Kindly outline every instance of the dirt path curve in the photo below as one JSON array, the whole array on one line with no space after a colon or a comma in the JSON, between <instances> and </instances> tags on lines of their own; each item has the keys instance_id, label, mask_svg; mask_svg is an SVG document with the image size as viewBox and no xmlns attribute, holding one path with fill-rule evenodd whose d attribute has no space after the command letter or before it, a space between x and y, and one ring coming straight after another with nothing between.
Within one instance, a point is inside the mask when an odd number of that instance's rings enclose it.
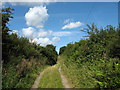
<instances>
[{"instance_id":1,"label":"dirt path curve","mask_svg":"<svg viewBox=\"0 0 120 90\"><path fill-rule=\"evenodd\" d=\"M38 77L36 79L34 83L31 88L31 90L35 90L35 89L39 88L40 80L43 76L44 73L45 75L46 70L49 68L51 69L56 67L58 65L53 65L55 66L52 66L45 69L41 72L40 73ZM59 71L62 82L62 83L65 89L66 88L69 89L67 88L72 88L69 83L67 79L64 74L65 73L61 70L61 66L58 67L60 68L57 68ZM60 58L59 56L58 59Z\"/></svg>"},{"instance_id":2,"label":"dirt path curve","mask_svg":"<svg viewBox=\"0 0 120 90\"><path fill-rule=\"evenodd\" d=\"M68 81L61 70L61 67L59 67L59 71L61 76L63 86L65 87L63 88L73 88L69 85Z\"/></svg>"},{"instance_id":3,"label":"dirt path curve","mask_svg":"<svg viewBox=\"0 0 120 90\"><path fill-rule=\"evenodd\" d=\"M41 71L38 77L37 77L34 83L31 88L31 90L36 89L38 88L40 81L40 80L44 73L44 70L42 73Z\"/></svg>"}]
</instances>

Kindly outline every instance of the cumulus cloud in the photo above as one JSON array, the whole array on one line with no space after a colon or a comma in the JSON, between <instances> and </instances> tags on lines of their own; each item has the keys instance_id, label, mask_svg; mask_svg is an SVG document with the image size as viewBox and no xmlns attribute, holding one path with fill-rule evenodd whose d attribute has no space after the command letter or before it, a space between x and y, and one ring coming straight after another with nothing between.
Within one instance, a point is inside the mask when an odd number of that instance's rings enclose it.
<instances>
[{"instance_id":1,"label":"cumulus cloud","mask_svg":"<svg viewBox=\"0 0 120 90\"><path fill-rule=\"evenodd\" d=\"M42 30L38 32L38 37L46 37L48 33L47 31Z\"/></svg>"},{"instance_id":2,"label":"cumulus cloud","mask_svg":"<svg viewBox=\"0 0 120 90\"><path fill-rule=\"evenodd\" d=\"M79 22L73 22L69 23L66 25L61 28L63 29L70 29L79 27L83 25L83 23L82 23L78 21Z\"/></svg>"},{"instance_id":3,"label":"cumulus cloud","mask_svg":"<svg viewBox=\"0 0 120 90\"><path fill-rule=\"evenodd\" d=\"M30 27L26 28L24 28L23 27L22 32L25 37L31 37L33 33L35 30L34 28Z\"/></svg>"},{"instance_id":4,"label":"cumulus cloud","mask_svg":"<svg viewBox=\"0 0 120 90\"><path fill-rule=\"evenodd\" d=\"M41 46L45 46L49 44L54 44L58 42L59 40L60 42L60 37L63 36L67 36L72 34L72 32L66 31L59 31L55 32L51 30L45 31L47 30L40 29L36 29L32 27L27 27L29 28L23 28L22 30L23 36L29 38L29 42L32 43L40 44Z\"/></svg>"},{"instance_id":5,"label":"cumulus cloud","mask_svg":"<svg viewBox=\"0 0 120 90\"><path fill-rule=\"evenodd\" d=\"M48 44L52 44L52 41L49 40L49 38L35 38L29 41L32 43L40 44L42 46L46 46Z\"/></svg>"},{"instance_id":6,"label":"cumulus cloud","mask_svg":"<svg viewBox=\"0 0 120 90\"><path fill-rule=\"evenodd\" d=\"M36 29L32 27L27 27L29 28L23 28L22 31L23 35L28 38L43 38L49 36L54 36L52 35L54 32L50 30L47 31L42 29ZM14 32L15 32L15 31L14 30Z\"/></svg>"},{"instance_id":7,"label":"cumulus cloud","mask_svg":"<svg viewBox=\"0 0 120 90\"><path fill-rule=\"evenodd\" d=\"M15 2L15 0L5 0L11 3L9 4L15 5L13 6L18 5L26 5L31 6L37 4L39 5L37 6L32 7L34 8L29 8L28 12L25 15L26 24L28 25L28 28L25 28L21 29L20 33L22 37L26 37L28 38L30 43L34 43L39 44L42 46L45 46L49 44L54 44L58 42L59 40L60 42L60 38L56 36L59 36L57 35L53 36L53 33L55 33L51 30L45 31L47 30L42 29L44 28L44 24L46 20L47 20L49 16L47 12L46 6L42 4L44 3L44 2L43 2L37 3L40 1L38 0L36 4L36 2L35 0L33 5L33 2L29 2L31 0L27 0L28 2L25 2L25 0L24 1L22 0L18 0L18 2ZM49 3L49 0L44 0L42 1L46 1L45 2L45 4ZM13 31L12 33L18 33L17 31ZM2 2L5 3L7 2ZM23 3L24 2L26 3Z\"/></svg>"},{"instance_id":8,"label":"cumulus cloud","mask_svg":"<svg viewBox=\"0 0 120 90\"><path fill-rule=\"evenodd\" d=\"M52 41L49 40L49 38L39 38L37 42L39 44L42 46L46 46L48 44L52 44Z\"/></svg>"},{"instance_id":9,"label":"cumulus cloud","mask_svg":"<svg viewBox=\"0 0 120 90\"><path fill-rule=\"evenodd\" d=\"M44 26L45 21L47 20L49 15L48 16L47 10L45 6L36 6L34 7L29 9L29 11L25 14L26 24L29 26L34 26L38 28L43 28Z\"/></svg>"},{"instance_id":10,"label":"cumulus cloud","mask_svg":"<svg viewBox=\"0 0 120 90\"><path fill-rule=\"evenodd\" d=\"M54 36L53 35L54 32L50 30L47 31L43 30L39 29L41 30L37 29L36 29L32 27L27 27L29 28L23 28L22 31L23 36L29 38L29 42L32 43L40 44L41 46L45 46L49 44L54 44L58 42L59 40L60 42L60 38L58 37L56 36L58 35ZM48 36L52 37L52 39L48 38Z\"/></svg>"},{"instance_id":11,"label":"cumulus cloud","mask_svg":"<svg viewBox=\"0 0 120 90\"><path fill-rule=\"evenodd\" d=\"M40 37L44 37L52 35L53 31L49 30L48 31L42 30L38 31L40 32L36 32L37 36Z\"/></svg>"},{"instance_id":12,"label":"cumulus cloud","mask_svg":"<svg viewBox=\"0 0 120 90\"><path fill-rule=\"evenodd\" d=\"M59 41L60 41L60 38L58 37L53 37L51 41L50 39L46 37L44 38L36 38L29 40L32 44L33 43L40 44L41 46L45 46L49 44L54 44Z\"/></svg>"}]
</instances>

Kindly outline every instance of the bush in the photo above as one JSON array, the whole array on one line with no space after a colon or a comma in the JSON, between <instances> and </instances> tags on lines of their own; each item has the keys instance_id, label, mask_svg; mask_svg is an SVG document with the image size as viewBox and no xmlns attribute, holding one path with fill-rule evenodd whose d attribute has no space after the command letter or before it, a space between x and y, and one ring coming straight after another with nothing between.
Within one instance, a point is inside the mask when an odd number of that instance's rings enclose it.
<instances>
[{"instance_id":1,"label":"bush","mask_svg":"<svg viewBox=\"0 0 120 90\"><path fill-rule=\"evenodd\" d=\"M120 65L120 43L119 45L120 39L120 29L118 28L113 27L110 25L106 26L106 28L102 29L98 29L93 23L90 27L90 25L86 25L88 26L88 29L84 30L88 35L90 37L85 40L80 40L80 41L73 44L69 44L64 48L63 46L60 50L60 54L61 56L65 56L66 58L64 61L63 69L71 79L75 87L86 88L90 87L95 88L95 87L100 88L119 88L120 84L120 79L119 74L120 76L120 69L119 71ZM82 82L76 79L77 78L79 78L83 81ZM80 74L80 76L76 76L79 74ZM87 76L90 74L92 76ZM75 75L72 74L75 73ZM84 75L84 76L82 75L83 73ZM85 81L83 79L84 77ZM75 78L73 77L77 77Z\"/></svg>"}]
</instances>

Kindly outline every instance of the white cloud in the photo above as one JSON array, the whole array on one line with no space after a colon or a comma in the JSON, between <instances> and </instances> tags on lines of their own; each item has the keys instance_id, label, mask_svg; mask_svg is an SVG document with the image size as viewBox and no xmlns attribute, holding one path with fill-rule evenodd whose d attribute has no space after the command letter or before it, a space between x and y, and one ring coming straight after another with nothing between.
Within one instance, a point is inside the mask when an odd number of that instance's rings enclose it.
<instances>
[{"instance_id":1,"label":"white cloud","mask_svg":"<svg viewBox=\"0 0 120 90\"><path fill-rule=\"evenodd\" d=\"M45 37L46 38L35 38L30 40L30 39L28 40L32 43L40 44L41 46L45 46L49 44L54 44L59 41L60 41L60 38L58 37L53 37L51 41L50 39Z\"/></svg>"},{"instance_id":2,"label":"white cloud","mask_svg":"<svg viewBox=\"0 0 120 90\"><path fill-rule=\"evenodd\" d=\"M58 32L53 32L53 36L67 36L73 34L71 32L65 31L60 31Z\"/></svg>"},{"instance_id":3,"label":"white cloud","mask_svg":"<svg viewBox=\"0 0 120 90\"><path fill-rule=\"evenodd\" d=\"M53 34L54 32L50 30L47 31L43 30L39 30L38 32L38 30L31 27L27 28L23 28L22 31L24 36L28 38L29 38L29 42L32 43L40 44L41 46L45 46L49 44L54 44L58 42L59 40L60 42L60 38L55 36L53 36ZM51 39L47 37L49 36L53 38L50 40Z\"/></svg>"},{"instance_id":4,"label":"white cloud","mask_svg":"<svg viewBox=\"0 0 120 90\"><path fill-rule=\"evenodd\" d=\"M46 37L48 33L47 32L47 31L42 30L38 32L38 37Z\"/></svg>"},{"instance_id":5,"label":"white cloud","mask_svg":"<svg viewBox=\"0 0 120 90\"><path fill-rule=\"evenodd\" d=\"M48 16L47 10L45 6L35 6L37 7L30 8L28 12L25 14L26 24L29 26L34 26L38 28L43 28L44 26L45 21L47 20L49 15Z\"/></svg>"},{"instance_id":6,"label":"white cloud","mask_svg":"<svg viewBox=\"0 0 120 90\"><path fill-rule=\"evenodd\" d=\"M1 6L0 5L0 9L2 7L5 7L6 6L6 2L9 3L14 6L18 5L31 6L39 6L43 5L41 6L45 5L49 5L49 3L60 2L83 2L83 0L1 0L2 3L5 3ZM97 0L97 2L119 2L119 0ZM84 2L96 2L96 0L84 0Z\"/></svg>"},{"instance_id":7,"label":"white cloud","mask_svg":"<svg viewBox=\"0 0 120 90\"><path fill-rule=\"evenodd\" d=\"M30 27L26 28L23 28L22 31L23 35L27 37L31 37L33 33L35 30L34 28Z\"/></svg>"},{"instance_id":8,"label":"white cloud","mask_svg":"<svg viewBox=\"0 0 120 90\"><path fill-rule=\"evenodd\" d=\"M45 46L49 44L52 44L52 41L49 40L49 38L38 38L37 44L40 44L41 46Z\"/></svg>"},{"instance_id":9,"label":"white cloud","mask_svg":"<svg viewBox=\"0 0 120 90\"><path fill-rule=\"evenodd\" d=\"M79 22L73 22L69 23L66 25L61 28L63 29L70 29L79 27L83 25L83 23L82 23L78 21Z\"/></svg>"},{"instance_id":10,"label":"white cloud","mask_svg":"<svg viewBox=\"0 0 120 90\"><path fill-rule=\"evenodd\" d=\"M50 3L56 2L56 0L2 0L2 3L7 3L5 2L9 3L14 6L18 5L31 6L42 6L40 5L44 6L42 5L48 5Z\"/></svg>"},{"instance_id":11,"label":"white cloud","mask_svg":"<svg viewBox=\"0 0 120 90\"><path fill-rule=\"evenodd\" d=\"M36 43L38 39L36 38L29 38L29 42L32 43Z\"/></svg>"},{"instance_id":12,"label":"white cloud","mask_svg":"<svg viewBox=\"0 0 120 90\"><path fill-rule=\"evenodd\" d=\"M52 32L54 31L48 30L49 31L41 30L37 33L36 31L38 37L44 37L52 35Z\"/></svg>"},{"instance_id":13,"label":"white cloud","mask_svg":"<svg viewBox=\"0 0 120 90\"><path fill-rule=\"evenodd\" d=\"M49 3L39 2L28 2L23 1L19 2L6 2L12 5L13 6L18 6L16 5L23 6L43 6L44 4L47 5ZM6 3L4 1L5 4L3 5L6 5Z\"/></svg>"},{"instance_id":14,"label":"white cloud","mask_svg":"<svg viewBox=\"0 0 120 90\"><path fill-rule=\"evenodd\" d=\"M59 37L58 37L53 37L52 40L53 44L61 40L60 39Z\"/></svg>"},{"instance_id":15,"label":"white cloud","mask_svg":"<svg viewBox=\"0 0 120 90\"><path fill-rule=\"evenodd\" d=\"M10 36L12 34L17 34L17 36L19 36L18 31L19 30L13 30L9 32Z\"/></svg>"},{"instance_id":16,"label":"white cloud","mask_svg":"<svg viewBox=\"0 0 120 90\"><path fill-rule=\"evenodd\" d=\"M48 44L52 44L52 42L48 39L50 38L35 38L31 41L37 44L40 44L42 46L46 46Z\"/></svg>"},{"instance_id":17,"label":"white cloud","mask_svg":"<svg viewBox=\"0 0 120 90\"><path fill-rule=\"evenodd\" d=\"M53 35L53 31L49 30L47 31L40 29L36 29L32 27L27 27L29 28L24 28L22 29L22 33L25 37L30 38L44 38L49 36L53 36L52 33Z\"/></svg>"}]
</instances>

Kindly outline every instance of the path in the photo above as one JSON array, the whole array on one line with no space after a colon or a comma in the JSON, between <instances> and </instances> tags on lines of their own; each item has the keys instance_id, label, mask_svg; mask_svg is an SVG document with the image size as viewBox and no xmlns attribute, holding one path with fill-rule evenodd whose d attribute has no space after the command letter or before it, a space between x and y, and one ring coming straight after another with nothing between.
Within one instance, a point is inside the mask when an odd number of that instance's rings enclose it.
<instances>
[{"instance_id":1,"label":"path","mask_svg":"<svg viewBox=\"0 0 120 90\"><path fill-rule=\"evenodd\" d=\"M58 64L57 64L53 66L51 66L44 71L44 75L42 77L40 81L40 83L39 87L42 88L64 88L64 86L62 84L61 78L58 68Z\"/></svg>"},{"instance_id":2,"label":"path","mask_svg":"<svg viewBox=\"0 0 120 90\"><path fill-rule=\"evenodd\" d=\"M39 82L44 73L44 70L43 73L42 71L36 79L33 85L32 84L32 89L30 90L37 88L38 88L39 84Z\"/></svg>"},{"instance_id":3,"label":"path","mask_svg":"<svg viewBox=\"0 0 120 90\"><path fill-rule=\"evenodd\" d=\"M59 65L61 64L58 62L59 64L57 64L53 66L51 66L47 68L42 72L40 74L36 79L33 85L31 90L33 89L42 88L72 88L69 84L69 83L65 76L63 71L62 71L60 66ZM59 56L58 59L59 60ZM59 67L59 69L57 68Z\"/></svg>"},{"instance_id":4,"label":"path","mask_svg":"<svg viewBox=\"0 0 120 90\"><path fill-rule=\"evenodd\" d=\"M63 71L61 71L61 67L59 67L59 71L61 76L63 86L65 87L63 88L72 88L69 84L67 79L66 78L63 73Z\"/></svg>"}]
</instances>

